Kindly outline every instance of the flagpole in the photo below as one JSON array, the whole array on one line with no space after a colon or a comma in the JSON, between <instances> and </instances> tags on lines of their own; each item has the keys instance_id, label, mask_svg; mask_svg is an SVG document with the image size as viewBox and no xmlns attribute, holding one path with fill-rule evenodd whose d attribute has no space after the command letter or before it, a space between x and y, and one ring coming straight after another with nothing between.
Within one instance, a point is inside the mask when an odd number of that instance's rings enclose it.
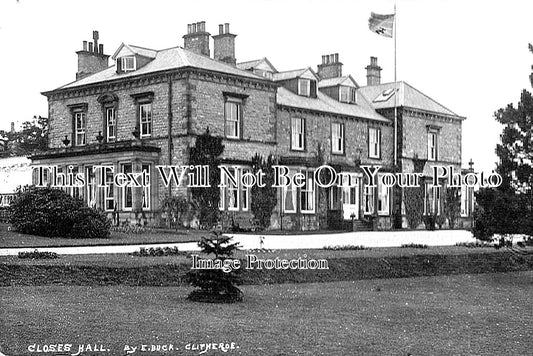
<instances>
[{"instance_id":1,"label":"flagpole","mask_svg":"<svg viewBox=\"0 0 533 356\"><path fill-rule=\"evenodd\" d=\"M396 27L398 24L398 20L396 17L396 3L394 3L394 169L396 169L398 162L398 83L396 77Z\"/></svg>"}]
</instances>

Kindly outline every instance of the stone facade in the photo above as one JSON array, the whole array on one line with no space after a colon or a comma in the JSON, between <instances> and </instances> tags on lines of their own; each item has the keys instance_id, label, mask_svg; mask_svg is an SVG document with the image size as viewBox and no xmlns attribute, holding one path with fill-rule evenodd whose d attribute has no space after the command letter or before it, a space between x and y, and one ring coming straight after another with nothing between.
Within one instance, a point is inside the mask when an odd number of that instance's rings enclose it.
<instances>
[{"instance_id":1,"label":"stone facade","mask_svg":"<svg viewBox=\"0 0 533 356\"><path fill-rule=\"evenodd\" d=\"M61 88L44 93L49 101L50 149L47 153L32 157L33 165L56 165L66 174L72 165L74 171L87 173L96 165L112 165L115 173L150 171L149 187L122 188L115 185L95 193L94 187L67 188L72 194L81 196L87 204L104 209L116 222L161 225L163 216L161 202L166 195L181 195L190 199L190 192L186 187L165 186L155 167L159 165L188 165L189 151L198 136L208 129L211 134L223 138L224 150L221 158L224 166L250 170L253 155L274 156L279 164L288 167L290 176L301 173L305 178L303 187L290 186L278 189L278 203L271 217L271 228L308 230L321 229L389 229L393 227L393 211L401 200L381 184L369 189L365 167L379 170L379 176L394 171L394 119L390 109L374 107L350 76L342 77L342 65L337 54L323 56L317 75L311 68L278 73L273 66L256 68L249 61L244 71L235 64L235 35L229 33L229 25L220 26L219 35L215 36L215 59L209 58L209 35L203 22L188 25L188 32L184 37L185 47L157 51L131 46L112 57L117 61L117 70L111 67ZM461 163L461 120L449 115L440 115L406 107L400 112L399 143L401 171L413 171L412 160L428 154L428 132L437 132L439 144L436 164L451 164L459 168ZM221 190L221 225L248 228L253 226L249 191L239 186ZM318 187L315 172L325 164L354 184L347 187ZM379 80L378 60L372 60L373 80ZM186 223L194 225L196 220L191 216ZM136 58L147 59L142 64ZM328 85L319 86L323 79Z\"/></svg>"}]
</instances>

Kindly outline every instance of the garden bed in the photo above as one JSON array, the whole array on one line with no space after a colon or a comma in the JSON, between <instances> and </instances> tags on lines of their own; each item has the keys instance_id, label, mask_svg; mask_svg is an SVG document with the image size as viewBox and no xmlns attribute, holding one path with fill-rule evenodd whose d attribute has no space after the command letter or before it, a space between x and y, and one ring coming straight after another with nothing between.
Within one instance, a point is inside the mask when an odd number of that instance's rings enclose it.
<instances>
[{"instance_id":1,"label":"garden bed","mask_svg":"<svg viewBox=\"0 0 533 356\"><path fill-rule=\"evenodd\" d=\"M522 255L508 250L496 250L488 248L470 249L463 247L455 247L448 250L442 248L418 249L381 249L357 251L304 250L298 251L247 252L264 259L279 257L281 259L304 257L311 259L326 259L329 269L321 270L266 270L249 270L242 268L241 273L243 284L268 284L324 282L357 280L377 278L395 278L457 274L521 271L533 269L533 254ZM0 286L21 285L81 285L85 286L110 285L145 286L175 286L184 285L183 276L191 267L191 259L185 256L141 257L126 255L89 255L87 256L63 256L58 259L34 260L19 259L13 256L0 258ZM244 261L244 252L240 251L237 257Z\"/></svg>"}]
</instances>

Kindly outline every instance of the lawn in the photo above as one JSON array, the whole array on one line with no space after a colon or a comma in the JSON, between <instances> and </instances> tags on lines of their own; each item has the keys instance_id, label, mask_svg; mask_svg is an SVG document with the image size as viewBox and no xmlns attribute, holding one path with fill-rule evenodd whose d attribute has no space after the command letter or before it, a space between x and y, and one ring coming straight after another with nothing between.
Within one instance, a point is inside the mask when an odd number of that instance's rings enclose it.
<instances>
[{"instance_id":1,"label":"lawn","mask_svg":"<svg viewBox=\"0 0 533 356\"><path fill-rule=\"evenodd\" d=\"M186 302L185 296L192 289L183 287L77 287L73 286L11 287L0 288L0 351L8 355L22 355L31 344L46 345L70 342L76 354L79 344L101 344L112 351L97 353L101 355L121 355L125 345L172 344L180 350L172 355L198 355L199 351L183 350L188 343L233 342L240 347L223 354L230 355L502 355L523 355L530 354L533 343L531 304L530 299L533 292L533 271L526 272L371 280L312 284L288 284L264 286L244 286L245 300L242 304L222 305ZM209 350L205 355L219 355L223 353Z\"/></svg>"},{"instance_id":2,"label":"lawn","mask_svg":"<svg viewBox=\"0 0 533 356\"><path fill-rule=\"evenodd\" d=\"M23 234L8 230L8 225L4 224L0 224L0 247L6 248L15 247L50 247L73 246L110 245L119 245L138 244L145 243L149 244L154 243L165 243L184 242L199 241L201 236L207 236L209 232L196 230L162 230L164 231L157 230L141 233L129 233L112 231L110 237L106 239L81 239L53 238Z\"/></svg>"}]
</instances>

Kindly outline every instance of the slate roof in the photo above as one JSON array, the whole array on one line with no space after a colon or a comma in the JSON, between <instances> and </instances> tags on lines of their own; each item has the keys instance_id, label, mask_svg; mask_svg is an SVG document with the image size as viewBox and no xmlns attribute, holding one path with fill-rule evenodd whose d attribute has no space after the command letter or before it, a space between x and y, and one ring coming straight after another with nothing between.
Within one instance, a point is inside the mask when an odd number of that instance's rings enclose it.
<instances>
[{"instance_id":1,"label":"slate roof","mask_svg":"<svg viewBox=\"0 0 533 356\"><path fill-rule=\"evenodd\" d=\"M354 79L350 76L341 76L343 77L338 77L323 79L319 81L318 86L319 88L330 87L340 85L347 81L352 81L358 88L358 86Z\"/></svg>"},{"instance_id":2,"label":"slate roof","mask_svg":"<svg viewBox=\"0 0 533 356\"><path fill-rule=\"evenodd\" d=\"M273 79L275 81L281 81L295 78L300 76L304 74L305 72L310 71L314 76L318 78L316 74L312 69L308 67L309 68L304 68L293 70L275 73L274 72Z\"/></svg>"},{"instance_id":3,"label":"slate roof","mask_svg":"<svg viewBox=\"0 0 533 356\"><path fill-rule=\"evenodd\" d=\"M274 73L278 72L277 71L276 69L269 60L265 57L263 57L263 58L255 60L253 60L242 62L236 64L237 68L244 70L247 70L258 67L261 63L265 63L270 67L271 67Z\"/></svg>"},{"instance_id":4,"label":"slate roof","mask_svg":"<svg viewBox=\"0 0 533 356\"><path fill-rule=\"evenodd\" d=\"M157 56L157 51L152 49L147 48L133 45L129 45L124 43L123 42L116 51L114 55L113 54L112 59L115 59L118 54L123 47L126 47L134 53L145 57L151 58L155 58L156 54Z\"/></svg>"},{"instance_id":5,"label":"slate roof","mask_svg":"<svg viewBox=\"0 0 533 356\"><path fill-rule=\"evenodd\" d=\"M171 48L157 51L154 59L139 69L135 71L125 73L117 74L114 65L106 69L58 88L55 90L73 88L86 85L110 81L118 79L140 76L140 75L185 67L192 67L244 77L254 79L265 80L264 78L251 72L242 70L228 64L214 60L206 56L200 55L180 47ZM141 47L131 46L130 47L137 49Z\"/></svg>"},{"instance_id":6,"label":"slate roof","mask_svg":"<svg viewBox=\"0 0 533 356\"><path fill-rule=\"evenodd\" d=\"M401 82L397 82L398 96L398 107L407 107L452 116L460 117L459 115L447 108L428 96L402 80ZM368 99L372 104L375 109L393 108L395 104L395 96L394 91L396 83L392 82L373 86L366 86L359 89ZM386 95L385 98L382 94L388 90L392 92L390 96ZM379 97L381 97L378 102L375 100Z\"/></svg>"},{"instance_id":7,"label":"slate roof","mask_svg":"<svg viewBox=\"0 0 533 356\"><path fill-rule=\"evenodd\" d=\"M286 106L336 114L368 119L390 123L390 120L382 116L375 111L368 100L364 96L360 95L358 96L359 102L356 104L341 103L318 91L317 98L306 97L295 94L287 89L279 87L277 91L277 104Z\"/></svg>"}]
</instances>

